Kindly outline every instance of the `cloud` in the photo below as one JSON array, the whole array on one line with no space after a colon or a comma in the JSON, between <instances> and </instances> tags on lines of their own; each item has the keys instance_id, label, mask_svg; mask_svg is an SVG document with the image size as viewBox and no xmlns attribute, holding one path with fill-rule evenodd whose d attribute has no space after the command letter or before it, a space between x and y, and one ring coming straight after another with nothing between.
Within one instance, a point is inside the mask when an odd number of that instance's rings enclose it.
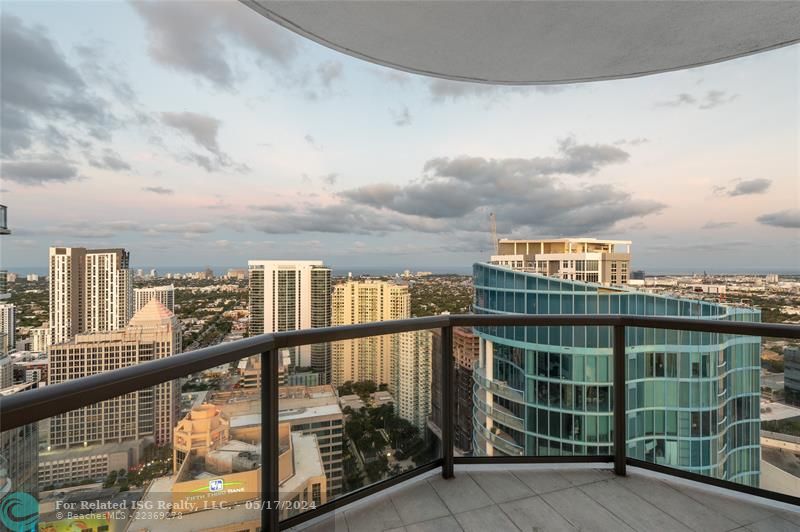
<instances>
[{"instance_id":1,"label":"cloud","mask_svg":"<svg viewBox=\"0 0 800 532\"><path fill-rule=\"evenodd\" d=\"M394 124L399 127L402 127L411 124L412 120L409 110L407 106L403 106L402 110L398 111L391 109L390 110Z\"/></svg>"},{"instance_id":2,"label":"cloud","mask_svg":"<svg viewBox=\"0 0 800 532\"><path fill-rule=\"evenodd\" d=\"M772 180L764 178L757 178L748 180L734 180L727 186L717 186L713 188L713 193L721 195L726 195L732 197L757 194L763 194L771 186Z\"/></svg>"},{"instance_id":3,"label":"cloud","mask_svg":"<svg viewBox=\"0 0 800 532\"><path fill-rule=\"evenodd\" d=\"M149 44L148 49L151 58L162 65L203 79L220 88L232 89L237 80L237 69L233 59L235 45L254 53L258 66L287 66L299 51L299 39L276 25L271 23L237 2L214 2L192 1L185 2L137 1L130 4L147 24Z\"/></svg>"},{"instance_id":4,"label":"cloud","mask_svg":"<svg viewBox=\"0 0 800 532\"><path fill-rule=\"evenodd\" d=\"M486 98L495 99L502 96L513 94L517 94L525 96L536 93L551 94L560 92L571 86L567 85L509 86L464 82L435 78L424 78L432 103L444 103L448 101L456 101L460 99L477 98Z\"/></svg>"},{"instance_id":5,"label":"cloud","mask_svg":"<svg viewBox=\"0 0 800 532\"><path fill-rule=\"evenodd\" d=\"M698 96L693 95L689 93L680 93L670 100L656 102L656 107L695 107L702 110L708 110L730 102L737 98L739 94L729 94L725 91L717 90L708 90L705 94Z\"/></svg>"},{"instance_id":6,"label":"cloud","mask_svg":"<svg viewBox=\"0 0 800 532\"><path fill-rule=\"evenodd\" d=\"M221 121L215 118L205 115L189 112L175 113L165 112L161 114L161 119L164 124L179 130L187 134L199 145L213 153L219 152L217 137Z\"/></svg>"},{"instance_id":7,"label":"cloud","mask_svg":"<svg viewBox=\"0 0 800 532\"><path fill-rule=\"evenodd\" d=\"M709 230L726 228L731 227L736 225L736 222L726 221L708 221L700 228Z\"/></svg>"},{"instance_id":8,"label":"cloud","mask_svg":"<svg viewBox=\"0 0 800 532\"><path fill-rule=\"evenodd\" d=\"M33 160L31 161L13 161L3 162L0 166L0 174L3 178L24 185L33 185L40 186L49 183L64 183L80 179L77 169L72 163L61 160Z\"/></svg>"},{"instance_id":9,"label":"cloud","mask_svg":"<svg viewBox=\"0 0 800 532\"><path fill-rule=\"evenodd\" d=\"M341 78L343 73L343 66L341 62L337 61L326 61L317 66L316 71L323 88L330 89L334 81Z\"/></svg>"},{"instance_id":10,"label":"cloud","mask_svg":"<svg viewBox=\"0 0 800 532\"><path fill-rule=\"evenodd\" d=\"M195 234L207 234L213 232L215 229L214 225L208 222L190 222L192 223L157 224L147 228L147 231L153 233L172 233Z\"/></svg>"},{"instance_id":11,"label":"cloud","mask_svg":"<svg viewBox=\"0 0 800 532\"><path fill-rule=\"evenodd\" d=\"M143 187L142 190L145 191L150 192L161 195L173 195L175 190L159 186L152 186L150 187Z\"/></svg>"},{"instance_id":12,"label":"cloud","mask_svg":"<svg viewBox=\"0 0 800 532\"><path fill-rule=\"evenodd\" d=\"M320 177L320 180L324 183L328 185L335 185L338 179L338 174L336 173L330 173Z\"/></svg>"},{"instance_id":13,"label":"cloud","mask_svg":"<svg viewBox=\"0 0 800 532\"><path fill-rule=\"evenodd\" d=\"M321 151L323 150L323 146L317 142L315 138L311 135L307 133L304 137L304 140L308 143L310 147L317 151Z\"/></svg>"},{"instance_id":14,"label":"cloud","mask_svg":"<svg viewBox=\"0 0 800 532\"><path fill-rule=\"evenodd\" d=\"M614 142L614 145L625 145L636 146L650 142L648 138L642 137L635 137L637 138L625 139L620 139Z\"/></svg>"},{"instance_id":15,"label":"cloud","mask_svg":"<svg viewBox=\"0 0 800 532\"><path fill-rule=\"evenodd\" d=\"M792 208L772 213L765 214L757 218L757 221L762 224L775 227L795 229L800 229L800 208Z\"/></svg>"},{"instance_id":16,"label":"cloud","mask_svg":"<svg viewBox=\"0 0 800 532\"><path fill-rule=\"evenodd\" d=\"M125 161L121 157L117 152L108 148L105 148L102 155L98 158L90 157L88 161L90 165L97 168L119 171L131 170L131 166Z\"/></svg>"},{"instance_id":17,"label":"cloud","mask_svg":"<svg viewBox=\"0 0 800 532\"><path fill-rule=\"evenodd\" d=\"M211 153L213 157L194 152L190 152L184 155L184 159L212 172L222 169L232 169L242 172L250 171L246 165L234 163L230 156L221 150L218 144L218 135L221 121L211 116L190 112L163 112L160 116L162 123L181 132L191 138L195 144Z\"/></svg>"},{"instance_id":18,"label":"cloud","mask_svg":"<svg viewBox=\"0 0 800 532\"><path fill-rule=\"evenodd\" d=\"M81 130L86 134L104 141L110 139L110 131L119 126L119 122L111 112L107 101L90 89L78 70L68 63L63 53L49 37L44 27L28 27L16 16L3 13L0 17L0 60L3 70L0 80L0 92L2 96L2 107L0 111L1 141L0 149L5 157L14 157L21 151L33 149L38 142L50 150L66 148L72 138L64 133L63 126Z\"/></svg>"},{"instance_id":19,"label":"cloud","mask_svg":"<svg viewBox=\"0 0 800 532\"><path fill-rule=\"evenodd\" d=\"M260 213L251 218L254 228L269 233L298 233L303 232L377 234L399 231L434 233L472 232L485 233L488 212L503 213L498 221L504 233L526 230L558 235L601 232L621 221L656 213L666 207L659 202L636 198L610 185L602 184L570 186L561 177L590 175L607 165L626 161L629 155L619 148L598 144L579 144L572 139L559 141L559 156L522 159L488 159L480 157L434 158L424 165L422 178L405 184L377 183L341 192L331 197L332 203L324 205L283 204L275 206L251 206Z\"/></svg>"}]
</instances>

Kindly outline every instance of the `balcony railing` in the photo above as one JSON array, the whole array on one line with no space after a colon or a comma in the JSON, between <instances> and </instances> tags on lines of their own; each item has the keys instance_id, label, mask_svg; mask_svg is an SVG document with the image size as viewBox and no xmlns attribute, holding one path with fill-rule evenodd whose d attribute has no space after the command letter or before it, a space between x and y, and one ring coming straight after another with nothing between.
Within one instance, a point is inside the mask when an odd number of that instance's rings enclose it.
<instances>
[{"instance_id":1,"label":"balcony railing","mask_svg":"<svg viewBox=\"0 0 800 532\"><path fill-rule=\"evenodd\" d=\"M142 364L24 392L0 399L1 430L6 431L73 410L258 354L262 354L261 423L264 428L262 442L262 501L279 501L279 415L278 405L279 359L277 349L435 328L441 328L442 457L422 466L341 496L303 513L280 521L280 510L276 505L262 504L262 530L275 531L294 526L327 513L433 469L440 468L444 478L453 478L454 464L551 463L613 461L616 475L625 475L627 464L764 498L800 505L800 497L770 491L632 458L626 456L625 332L627 327L698 331L730 334L800 339L800 326L678 318L582 315L561 316L506 315L444 315L431 317L267 334L218 345ZM522 326L587 326L613 327L613 455L535 456L488 456L454 457L453 435L454 401L453 327ZM499 438L489 432L489 436L496 444ZM516 396L522 399L522 392L514 390ZM480 373L477 378L490 382ZM503 395L489 386L489 391Z\"/></svg>"}]
</instances>

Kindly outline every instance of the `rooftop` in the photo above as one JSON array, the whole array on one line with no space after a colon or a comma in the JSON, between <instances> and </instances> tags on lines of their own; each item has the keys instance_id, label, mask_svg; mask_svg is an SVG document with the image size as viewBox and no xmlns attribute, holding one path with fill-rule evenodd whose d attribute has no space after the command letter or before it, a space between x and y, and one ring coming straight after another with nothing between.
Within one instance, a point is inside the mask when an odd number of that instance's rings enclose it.
<instances>
[{"instance_id":1,"label":"rooftop","mask_svg":"<svg viewBox=\"0 0 800 532\"><path fill-rule=\"evenodd\" d=\"M455 478L446 481L435 470L346 507L342 510L298 526L295 530L346 532L388 530L423 532L463 531L467 532L574 531L704 531L796 531L800 526L800 509L791 510L790 506L630 467L626 477L618 477L609 469L576 464L572 465L476 466L456 467Z\"/></svg>"}]
</instances>

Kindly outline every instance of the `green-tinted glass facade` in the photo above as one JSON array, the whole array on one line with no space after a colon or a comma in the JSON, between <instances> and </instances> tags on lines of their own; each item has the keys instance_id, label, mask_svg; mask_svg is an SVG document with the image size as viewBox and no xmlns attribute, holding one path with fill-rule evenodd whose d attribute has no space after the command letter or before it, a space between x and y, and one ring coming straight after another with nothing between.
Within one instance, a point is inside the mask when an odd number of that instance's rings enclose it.
<instances>
[{"instance_id":1,"label":"green-tinted glass facade","mask_svg":"<svg viewBox=\"0 0 800 532\"><path fill-rule=\"evenodd\" d=\"M760 338L697 332L628 328L626 336L628 456L755 486L759 480L759 366ZM491 369L479 368L475 371L474 447L478 453L490 443L495 454L560 455L613 454L611 327L489 327L475 329L483 342L482 361L491 360ZM474 265L475 301L476 313L584 314L688 317L751 322L761 320L758 310L562 280L486 264ZM492 430L486 429L486 420L491 418Z\"/></svg>"}]
</instances>

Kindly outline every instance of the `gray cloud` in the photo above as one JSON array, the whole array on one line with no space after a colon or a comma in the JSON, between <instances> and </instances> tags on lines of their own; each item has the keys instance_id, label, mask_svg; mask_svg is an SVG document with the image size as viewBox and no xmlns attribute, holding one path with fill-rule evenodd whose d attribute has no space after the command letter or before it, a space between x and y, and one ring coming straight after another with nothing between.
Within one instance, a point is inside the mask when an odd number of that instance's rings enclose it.
<instances>
[{"instance_id":1,"label":"gray cloud","mask_svg":"<svg viewBox=\"0 0 800 532\"><path fill-rule=\"evenodd\" d=\"M143 187L142 190L145 191L150 192L161 195L170 195L174 194L174 190L172 189L159 186L152 186L150 187Z\"/></svg>"},{"instance_id":2,"label":"gray cloud","mask_svg":"<svg viewBox=\"0 0 800 532\"><path fill-rule=\"evenodd\" d=\"M335 185L338 179L338 174L336 173L330 173L320 177L321 181L326 184L329 185Z\"/></svg>"},{"instance_id":3,"label":"gray cloud","mask_svg":"<svg viewBox=\"0 0 800 532\"><path fill-rule=\"evenodd\" d=\"M772 180L764 178L754 178L756 179L744 180L738 179L732 181L728 186L717 186L713 188L713 193L721 195L726 195L732 197L764 193L771 186Z\"/></svg>"},{"instance_id":4,"label":"gray cloud","mask_svg":"<svg viewBox=\"0 0 800 532\"><path fill-rule=\"evenodd\" d=\"M625 139L620 139L614 142L614 145L625 145L636 146L650 142L648 138L642 137L635 137L637 138Z\"/></svg>"},{"instance_id":5,"label":"gray cloud","mask_svg":"<svg viewBox=\"0 0 800 532\"><path fill-rule=\"evenodd\" d=\"M317 66L317 74L323 87L330 89L334 81L341 78L343 73L343 66L341 62L337 61L326 61Z\"/></svg>"},{"instance_id":6,"label":"gray cloud","mask_svg":"<svg viewBox=\"0 0 800 532\"><path fill-rule=\"evenodd\" d=\"M232 45L240 46L254 53L257 63L261 66L273 65L286 66L297 54L299 40L288 32L256 15L251 10L237 2L205 2L199 1L173 2L136 1L131 4L148 25L149 55L162 65L200 77L221 88L231 89L237 80L236 67L233 62Z\"/></svg>"},{"instance_id":7,"label":"gray cloud","mask_svg":"<svg viewBox=\"0 0 800 532\"><path fill-rule=\"evenodd\" d=\"M586 145L567 139L559 143L560 156L525 159L487 159L479 157L439 158L429 160L425 165L423 178L403 185L379 183L341 192L337 195L338 203L321 206L302 205L252 206L262 212L253 218L254 227L262 231L272 233L312 232L378 234L395 231L412 231L433 233L468 232L485 232L488 211L503 213L497 223L506 235L520 229L558 235L583 233L591 234L606 230L618 222L659 212L665 207L659 202L631 197L628 193L606 184L570 186L560 180L561 175L589 175L606 165L627 161L628 154L616 147L605 145Z\"/></svg>"},{"instance_id":8,"label":"gray cloud","mask_svg":"<svg viewBox=\"0 0 800 532\"><path fill-rule=\"evenodd\" d=\"M449 218L468 214L488 201L497 203L512 202L538 188L543 191L556 185L550 177L558 175L583 175L596 173L603 166L627 161L629 154L616 146L577 144L573 139L569 138L559 141L559 156L537 157L526 159L486 159L479 157L438 158L429 160L424 167L427 174L422 180L402 187L386 184L374 184L342 192L343 196L355 202L408 214L426 216L433 218Z\"/></svg>"},{"instance_id":9,"label":"gray cloud","mask_svg":"<svg viewBox=\"0 0 800 532\"><path fill-rule=\"evenodd\" d=\"M304 139L314 150L321 151L323 150L323 146L317 142L315 138L311 135L307 133L304 137Z\"/></svg>"},{"instance_id":10,"label":"gray cloud","mask_svg":"<svg viewBox=\"0 0 800 532\"><path fill-rule=\"evenodd\" d=\"M217 153L219 150L217 139L218 131L221 124L220 120L209 116L190 112L175 113L169 112L161 113L161 119L163 123L187 134L199 145L213 153Z\"/></svg>"},{"instance_id":11,"label":"gray cloud","mask_svg":"<svg viewBox=\"0 0 800 532\"><path fill-rule=\"evenodd\" d=\"M431 101L435 103L443 103L468 98L486 98L493 99L512 94L517 94L525 96L536 93L547 94L552 94L560 92L571 86L569 85L511 86L473 83L434 78L424 78L429 92Z\"/></svg>"},{"instance_id":12,"label":"gray cloud","mask_svg":"<svg viewBox=\"0 0 800 532\"><path fill-rule=\"evenodd\" d=\"M78 70L68 63L63 53L41 27L28 27L18 17L4 13L0 18L0 60L4 72L0 78L0 91L2 95L2 109L0 109L1 143L2 154L8 157L15 156L19 151L33 148L35 143L40 142L49 149L66 147L71 139L56 125L67 125L71 128L78 128L99 140L109 140L111 130L119 126L119 122L110 111L108 103L89 88ZM52 144L47 142L57 140Z\"/></svg>"},{"instance_id":13,"label":"gray cloud","mask_svg":"<svg viewBox=\"0 0 800 532\"><path fill-rule=\"evenodd\" d=\"M396 126L401 127L411 124L412 118L409 110L407 106L403 106L401 110L397 111L390 109L393 121Z\"/></svg>"},{"instance_id":14,"label":"gray cloud","mask_svg":"<svg viewBox=\"0 0 800 532\"><path fill-rule=\"evenodd\" d=\"M108 148L105 148L101 156L97 158L90 157L88 160L90 165L97 168L119 171L131 170L131 166L125 161L121 157L118 153Z\"/></svg>"},{"instance_id":15,"label":"gray cloud","mask_svg":"<svg viewBox=\"0 0 800 532\"><path fill-rule=\"evenodd\" d=\"M736 222L726 221L708 221L700 228L709 230L726 228L731 227L736 225Z\"/></svg>"},{"instance_id":16,"label":"gray cloud","mask_svg":"<svg viewBox=\"0 0 800 532\"><path fill-rule=\"evenodd\" d=\"M184 155L183 159L198 165L209 172L214 172L221 169L233 169L240 172L246 172L250 169L245 165L236 163L224 152L218 147L218 133L222 121L210 116L191 112L163 112L160 116L162 123L179 131L188 136L200 147L211 153L213 157L194 152L190 152Z\"/></svg>"},{"instance_id":17,"label":"gray cloud","mask_svg":"<svg viewBox=\"0 0 800 532\"><path fill-rule=\"evenodd\" d=\"M0 166L0 173L3 179L7 179L25 185L43 185L47 183L63 183L80 179L78 172L75 166L67 161L59 160L31 160L27 161L13 161L3 162Z\"/></svg>"},{"instance_id":18,"label":"gray cloud","mask_svg":"<svg viewBox=\"0 0 800 532\"><path fill-rule=\"evenodd\" d=\"M757 218L757 221L763 224L775 227L795 229L800 229L800 208L791 208L786 210L765 214Z\"/></svg>"},{"instance_id":19,"label":"gray cloud","mask_svg":"<svg viewBox=\"0 0 800 532\"><path fill-rule=\"evenodd\" d=\"M698 96L693 95L689 93L680 93L670 100L656 102L656 107L695 107L702 110L708 110L730 102L737 98L739 94L730 94L725 91L717 90L708 90L705 94Z\"/></svg>"}]
</instances>

